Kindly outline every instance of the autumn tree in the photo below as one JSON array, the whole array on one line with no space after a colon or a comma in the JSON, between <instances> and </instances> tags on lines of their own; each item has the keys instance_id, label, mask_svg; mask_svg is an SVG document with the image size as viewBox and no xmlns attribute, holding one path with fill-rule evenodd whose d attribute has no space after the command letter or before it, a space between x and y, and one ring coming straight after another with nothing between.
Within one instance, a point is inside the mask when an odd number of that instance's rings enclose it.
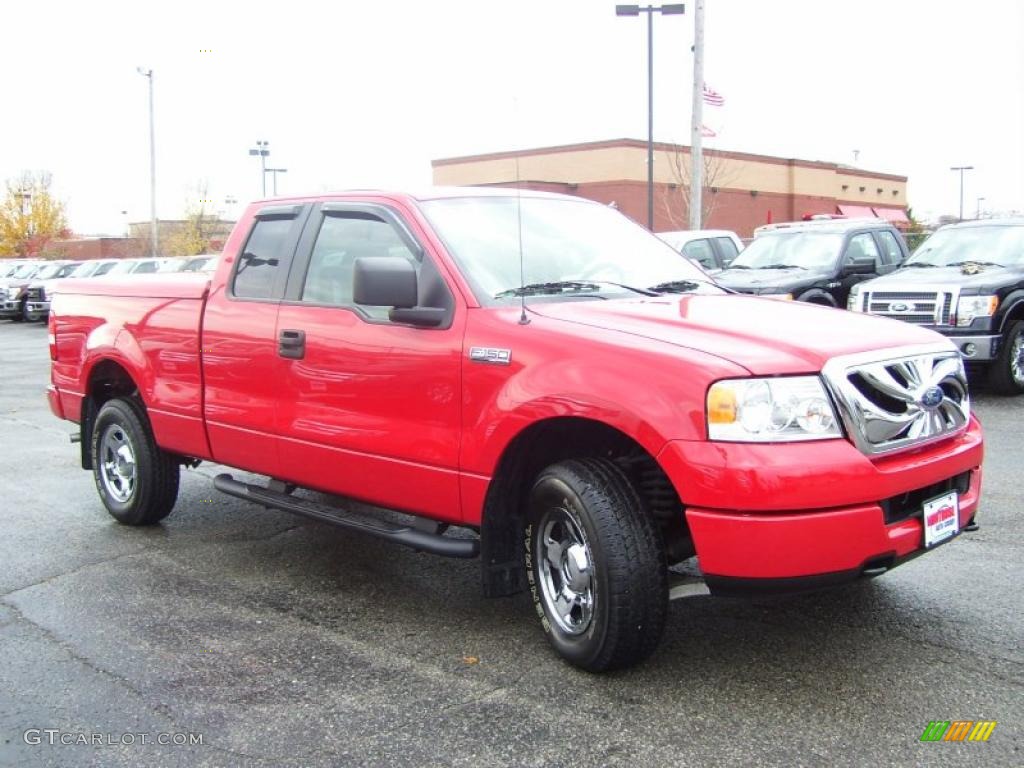
<instances>
[{"instance_id":1,"label":"autumn tree","mask_svg":"<svg viewBox=\"0 0 1024 768\"><path fill-rule=\"evenodd\" d=\"M196 186L195 196L187 199L185 209L185 219L182 226L167 237L166 254L176 256L190 256L209 252L212 238L217 235L222 227L218 214L209 207L211 202L208 192L208 186L205 181Z\"/></svg>"},{"instance_id":2,"label":"autumn tree","mask_svg":"<svg viewBox=\"0 0 1024 768\"><path fill-rule=\"evenodd\" d=\"M45 172L33 173L25 172L18 178L7 181L5 195L0 206L0 256L21 257L35 257L44 252L48 244L55 240L65 239L70 235L63 203L55 198L50 191L51 175Z\"/></svg>"}]
</instances>

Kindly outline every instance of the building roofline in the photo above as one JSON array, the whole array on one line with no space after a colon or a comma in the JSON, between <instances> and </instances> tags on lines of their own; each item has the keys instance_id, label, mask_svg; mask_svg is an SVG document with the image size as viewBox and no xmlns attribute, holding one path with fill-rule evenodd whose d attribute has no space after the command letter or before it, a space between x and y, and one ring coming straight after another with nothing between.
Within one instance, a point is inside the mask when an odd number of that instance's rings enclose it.
<instances>
[{"instance_id":1,"label":"building roofline","mask_svg":"<svg viewBox=\"0 0 1024 768\"><path fill-rule=\"evenodd\" d=\"M475 162L541 155L612 148L633 148L646 149L647 143L643 140L627 138L612 139L533 148L435 159L431 161L432 168ZM903 175L875 172L854 168L834 162L806 160L797 158L784 158L770 155L705 148L704 153L713 156L742 160L751 160L774 164L833 170L844 174L906 182L908 177ZM689 152L690 146L664 142L653 142L654 150L674 152L681 151Z\"/></svg>"}]
</instances>

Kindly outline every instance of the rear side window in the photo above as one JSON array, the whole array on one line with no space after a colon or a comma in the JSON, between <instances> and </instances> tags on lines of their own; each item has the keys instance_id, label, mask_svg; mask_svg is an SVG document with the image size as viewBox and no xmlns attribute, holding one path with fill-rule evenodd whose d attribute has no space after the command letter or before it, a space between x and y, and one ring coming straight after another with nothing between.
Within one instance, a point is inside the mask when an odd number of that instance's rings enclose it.
<instances>
[{"instance_id":1,"label":"rear side window","mask_svg":"<svg viewBox=\"0 0 1024 768\"><path fill-rule=\"evenodd\" d=\"M286 252L290 242L290 235L294 221L293 217L258 218L239 259L232 287L233 295L240 298L267 299L275 298L289 266L289 256Z\"/></svg>"},{"instance_id":2,"label":"rear side window","mask_svg":"<svg viewBox=\"0 0 1024 768\"><path fill-rule=\"evenodd\" d=\"M116 266L116 262L112 262L100 265L95 271L92 276L100 276L106 274Z\"/></svg>"},{"instance_id":3,"label":"rear side window","mask_svg":"<svg viewBox=\"0 0 1024 768\"><path fill-rule=\"evenodd\" d=\"M152 261L148 261L140 264L134 271L135 274L144 274L157 272L159 266L157 262Z\"/></svg>"},{"instance_id":4,"label":"rear side window","mask_svg":"<svg viewBox=\"0 0 1024 768\"><path fill-rule=\"evenodd\" d=\"M885 230L881 230L876 233L882 245L882 259L884 264L891 265L897 264L902 260L903 255L895 236L890 232Z\"/></svg>"},{"instance_id":5,"label":"rear side window","mask_svg":"<svg viewBox=\"0 0 1024 768\"><path fill-rule=\"evenodd\" d=\"M739 253L739 250L733 240L728 237L720 237L715 239L718 246L723 260L723 266L729 266Z\"/></svg>"},{"instance_id":6,"label":"rear side window","mask_svg":"<svg viewBox=\"0 0 1024 768\"><path fill-rule=\"evenodd\" d=\"M683 246L682 253L688 258L697 262L706 269L717 269L714 253L710 241L706 239L702 239L692 241Z\"/></svg>"}]
</instances>

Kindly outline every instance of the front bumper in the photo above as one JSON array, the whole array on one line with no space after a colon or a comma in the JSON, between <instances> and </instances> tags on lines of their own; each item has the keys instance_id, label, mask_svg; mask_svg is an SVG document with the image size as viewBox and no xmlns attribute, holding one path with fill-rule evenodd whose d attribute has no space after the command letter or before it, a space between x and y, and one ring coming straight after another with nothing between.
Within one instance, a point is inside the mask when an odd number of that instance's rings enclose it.
<instances>
[{"instance_id":1,"label":"front bumper","mask_svg":"<svg viewBox=\"0 0 1024 768\"><path fill-rule=\"evenodd\" d=\"M680 496L701 569L712 592L785 591L826 586L895 565L924 552L922 515L915 506L888 523L883 505L890 509L894 499L917 499L912 495L961 477L967 488L959 488L960 530L976 515L981 485L982 440L979 422L972 418L967 430L947 441L892 456L868 458L845 440L769 445L672 441L658 457Z\"/></svg>"},{"instance_id":2,"label":"front bumper","mask_svg":"<svg viewBox=\"0 0 1024 768\"><path fill-rule=\"evenodd\" d=\"M990 362L998 357L1001 335L975 335L969 336L953 335L948 333L942 334L955 344L965 362ZM942 333L941 329L935 329Z\"/></svg>"},{"instance_id":3,"label":"front bumper","mask_svg":"<svg viewBox=\"0 0 1024 768\"><path fill-rule=\"evenodd\" d=\"M22 305L20 300L3 299L5 300L0 301L0 318L15 317L20 315L22 310Z\"/></svg>"},{"instance_id":4,"label":"front bumper","mask_svg":"<svg viewBox=\"0 0 1024 768\"><path fill-rule=\"evenodd\" d=\"M25 311L29 314L36 316L43 316L48 315L50 307L50 301L28 301L26 304Z\"/></svg>"}]
</instances>

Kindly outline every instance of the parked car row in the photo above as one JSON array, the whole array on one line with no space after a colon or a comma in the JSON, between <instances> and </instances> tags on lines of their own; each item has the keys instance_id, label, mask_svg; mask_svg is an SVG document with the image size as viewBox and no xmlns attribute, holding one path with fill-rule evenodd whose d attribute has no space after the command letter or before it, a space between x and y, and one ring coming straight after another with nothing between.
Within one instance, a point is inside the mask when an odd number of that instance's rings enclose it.
<instances>
[{"instance_id":1,"label":"parked car row","mask_svg":"<svg viewBox=\"0 0 1024 768\"><path fill-rule=\"evenodd\" d=\"M931 234L910 256L903 235L884 219L836 219L771 224L756 229L753 241L733 254L735 234L717 230L661 233L662 239L713 275L718 284L738 292L770 298L803 301L896 319L937 330L954 341L966 363L974 369L985 369L991 388L1005 394L1024 394L1024 218L989 219L948 225Z\"/></svg>"},{"instance_id":2,"label":"parked car row","mask_svg":"<svg viewBox=\"0 0 1024 768\"><path fill-rule=\"evenodd\" d=\"M37 321L46 319L49 310L53 284L58 280L92 278L107 275L118 276L179 272L212 272L216 267L218 257L214 255L201 255L192 257L168 257L150 258L74 260L44 260L14 259L0 263L0 319L10 319L16 321Z\"/></svg>"}]
</instances>

